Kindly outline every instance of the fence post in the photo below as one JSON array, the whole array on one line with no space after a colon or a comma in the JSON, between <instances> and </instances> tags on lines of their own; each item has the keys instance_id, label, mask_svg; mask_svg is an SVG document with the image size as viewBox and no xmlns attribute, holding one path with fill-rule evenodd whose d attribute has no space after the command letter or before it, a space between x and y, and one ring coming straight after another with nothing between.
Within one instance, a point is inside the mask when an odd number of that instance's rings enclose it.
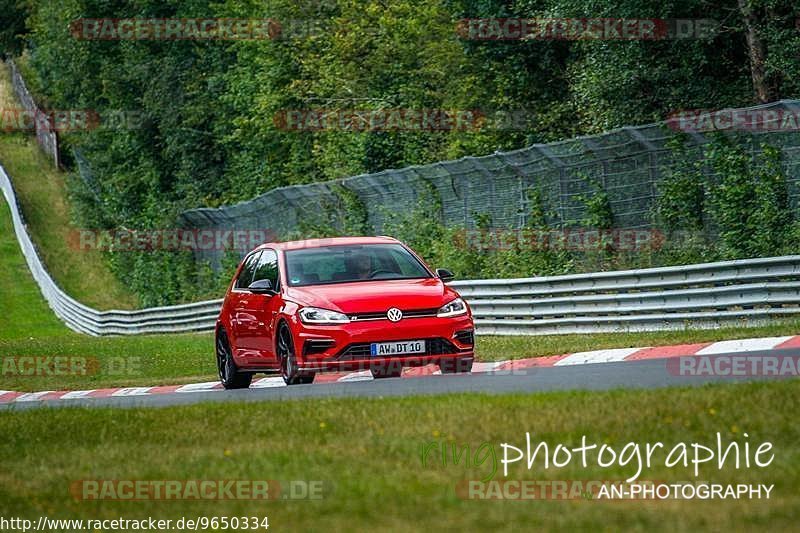
<instances>
[{"instance_id":1,"label":"fence post","mask_svg":"<svg viewBox=\"0 0 800 533\"><path fill-rule=\"evenodd\" d=\"M60 162L58 140L57 134L48 115L40 110L33 97L28 89L22 76L13 60L9 58L7 62L11 72L11 77L12 87L17 97L26 111L30 112L34 115L35 133L37 142L44 151L46 153L52 157L56 167L60 167Z\"/></svg>"}]
</instances>

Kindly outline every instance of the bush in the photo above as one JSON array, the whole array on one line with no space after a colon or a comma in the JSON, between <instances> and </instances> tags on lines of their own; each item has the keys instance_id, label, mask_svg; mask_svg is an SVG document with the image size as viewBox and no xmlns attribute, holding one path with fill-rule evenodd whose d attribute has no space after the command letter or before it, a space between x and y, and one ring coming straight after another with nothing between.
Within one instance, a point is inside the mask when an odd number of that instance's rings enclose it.
<instances>
[{"instance_id":1,"label":"bush","mask_svg":"<svg viewBox=\"0 0 800 533\"><path fill-rule=\"evenodd\" d=\"M779 150L763 145L760 153L751 156L741 144L735 144L724 138L706 150L706 159L720 180L711 186L708 192L711 218L720 239L720 248L724 256L732 258L765 256L775 254L784 248L786 237L793 217L789 207L786 179L781 164Z\"/></svg>"}]
</instances>

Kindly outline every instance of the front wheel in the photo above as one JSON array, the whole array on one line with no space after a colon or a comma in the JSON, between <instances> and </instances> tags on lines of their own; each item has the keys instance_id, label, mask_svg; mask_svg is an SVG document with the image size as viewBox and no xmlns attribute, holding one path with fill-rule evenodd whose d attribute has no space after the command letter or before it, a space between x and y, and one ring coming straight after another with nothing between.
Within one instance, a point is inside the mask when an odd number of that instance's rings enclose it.
<instances>
[{"instance_id":1,"label":"front wheel","mask_svg":"<svg viewBox=\"0 0 800 533\"><path fill-rule=\"evenodd\" d=\"M224 330L220 329L217 334L215 343L217 364L219 377L222 384L225 389L241 389L250 387L253 375L254 374L240 371L234 362L229 342L226 334Z\"/></svg>"},{"instance_id":2,"label":"front wheel","mask_svg":"<svg viewBox=\"0 0 800 533\"><path fill-rule=\"evenodd\" d=\"M281 327L278 337L278 353L280 360L280 367L281 375L287 385L302 384L308 384L313 382L314 378L314 374L307 375L301 374L297 362L292 340L291 333L286 325Z\"/></svg>"},{"instance_id":3,"label":"front wheel","mask_svg":"<svg viewBox=\"0 0 800 533\"><path fill-rule=\"evenodd\" d=\"M470 357L471 358L450 358L440 361L439 367L442 374L465 373L470 373L472 370L474 358Z\"/></svg>"}]
</instances>

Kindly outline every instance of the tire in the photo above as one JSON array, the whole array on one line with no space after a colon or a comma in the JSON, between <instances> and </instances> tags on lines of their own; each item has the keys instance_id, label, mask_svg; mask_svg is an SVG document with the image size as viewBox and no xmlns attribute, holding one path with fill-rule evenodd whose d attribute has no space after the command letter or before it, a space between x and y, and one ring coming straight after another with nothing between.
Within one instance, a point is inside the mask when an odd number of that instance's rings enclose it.
<instances>
[{"instance_id":1,"label":"tire","mask_svg":"<svg viewBox=\"0 0 800 533\"><path fill-rule=\"evenodd\" d=\"M374 365L369 368L374 379L392 378L401 377L403 368L399 362L391 361L387 364Z\"/></svg>"},{"instance_id":2,"label":"tire","mask_svg":"<svg viewBox=\"0 0 800 533\"><path fill-rule=\"evenodd\" d=\"M470 373L472 370L474 358L470 357L471 358L450 358L440 361L439 367L442 374L466 373Z\"/></svg>"},{"instance_id":3,"label":"tire","mask_svg":"<svg viewBox=\"0 0 800 533\"><path fill-rule=\"evenodd\" d=\"M226 332L220 328L216 334L215 348L218 372L220 380L224 388L228 390L249 388L254 374L240 371L233 360L232 354Z\"/></svg>"},{"instance_id":4,"label":"tire","mask_svg":"<svg viewBox=\"0 0 800 533\"><path fill-rule=\"evenodd\" d=\"M297 362L291 334L287 326L282 325L279 331L277 342L278 346L278 353L280 360L280 373L287 385L304 384L309 384L313 382L314 378L314 374L300 374Z\"/></svg>"}]
</instances>

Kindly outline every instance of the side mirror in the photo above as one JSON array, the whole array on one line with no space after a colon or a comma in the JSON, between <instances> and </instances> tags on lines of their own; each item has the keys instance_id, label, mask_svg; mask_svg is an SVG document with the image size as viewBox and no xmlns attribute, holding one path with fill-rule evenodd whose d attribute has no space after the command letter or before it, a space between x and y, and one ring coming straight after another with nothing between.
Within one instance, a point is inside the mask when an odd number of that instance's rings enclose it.
<instances>
[{"instance_id":1,"label":"side mirror","mask_svg":"<svg viewBox=\"0 0 800 533\"><path fill-rule=\"evenodd\" d=\"M270 280L265 279L255 281L248 286L247 289L249 292L257 294L267 294L271 295L275 294Z\"/></svg>"},{"instance_id":2,"label":"side mirror","mask_svg":"<svg viewBox=\"0 0 800 533\"><path fill-rule=\"evenodd\" d=\"M437 268L435 271L437 277L441 279L444 282L452 281L455 277L453 273L450 270L442 268Z\"/></svg>"}]
</instances>

